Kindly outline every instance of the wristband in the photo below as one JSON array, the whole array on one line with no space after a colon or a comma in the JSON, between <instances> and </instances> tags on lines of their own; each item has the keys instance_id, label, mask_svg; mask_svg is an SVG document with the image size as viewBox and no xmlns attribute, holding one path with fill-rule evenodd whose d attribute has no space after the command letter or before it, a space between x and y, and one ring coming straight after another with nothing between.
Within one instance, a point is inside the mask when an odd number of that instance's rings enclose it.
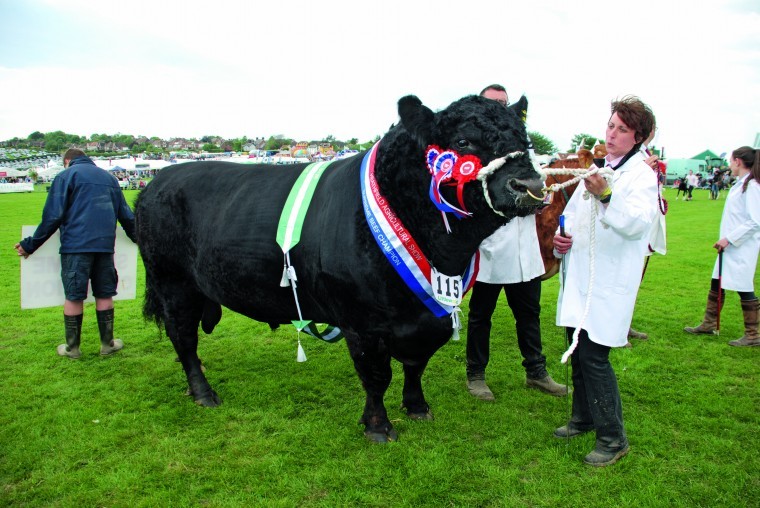
<instances>
[{"instance_id":1,"label":"wristband","mask_svg":"<svg viewBox=\"0 0 760 508\"><path fill-rule=\"evenodd\" d=\"M601 203L605 204L609 203L611 199L612 191L610 187L608 186L604 191L597 196L597 198Z\"/></svg>"}]
</instances>

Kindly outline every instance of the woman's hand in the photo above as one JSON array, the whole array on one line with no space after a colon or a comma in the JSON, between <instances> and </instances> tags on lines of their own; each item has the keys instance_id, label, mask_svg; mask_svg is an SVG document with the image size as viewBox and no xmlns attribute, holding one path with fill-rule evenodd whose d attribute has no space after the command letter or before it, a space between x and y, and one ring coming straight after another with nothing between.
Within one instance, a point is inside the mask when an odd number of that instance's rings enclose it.
<instances>
[{"instance_id":1,"label":"woman's hand","mask_svg":"<svg viewBox=\"0 0 760 508\"><path fill-rule=\"evenodd\" d=\"M558 234L555 235L553 240L554 248L559 254L564 255L569 251L572 246L572 236L568 234L564 236Z\"/></svg>"},{"instance_id":2,"label":"woman's hand","mask_svg":"<svg viewBox=\"0 0 760 508\"><path fill-rule=\"evenodd\" d=\"M659 157L657 154L653 154L646 159L645 162L648 165L654 170L658 170L658 163Z\"/></svg>"},{"instance_id":3,"label":"woman's hand","mask_svg":"<svg viewBox=\"0 0 760 508\"><path fill-rule=\"evenodd\" d=\"M725 250L728 246L729 244L729 240L728 242L727 238L723 238L716 242L713 247L719 252L721 252Z\"/></svg>"},{"instance_id":4,"label":"woman's hand","mask_svg":"<svg viewBox=\"0 0 760 508\"><path fill-rule=\"evenodd\" d=\"M585 179L585 186L588 191L595 196L598 196L608 188L609 186L606 179L598 174L594 174Z\"/></svg>"}]
</instances>

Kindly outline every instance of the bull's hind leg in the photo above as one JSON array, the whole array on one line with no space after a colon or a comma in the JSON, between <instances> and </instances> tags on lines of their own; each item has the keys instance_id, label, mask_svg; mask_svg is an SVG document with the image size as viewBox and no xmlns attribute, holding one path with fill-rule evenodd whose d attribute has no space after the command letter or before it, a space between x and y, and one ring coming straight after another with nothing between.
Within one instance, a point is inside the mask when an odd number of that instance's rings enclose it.
<instances>
[{"instance_id":1,"label":"bull's hind leg","mask_svg":"<svg viewBox=\"0 0 760 508\"><path fill-rule=\"evenodd\" d=\"M166 331L173 345L185 372L189 387L189 394L193 396L196 403L203 406L212 407L220 405L222 401L210 386L202 370L200 361L197 354L198 336L198 329L203 313L205 298L201 295L183 286L182 288L169 294L175 295L172 300L164 303Z\"/></svg>"},{"instance_id":2,"label":"bull's hind leg","mask_svg":"<svg viewBox=\"0 0 760 508\"><path fill-rule=\"evenodd\" d=\"M376 339L362 339L355 334L344 331L348 347L356 370L366 392L366 398L364 411L359 423L365 425L364 435L372 441L377 442L397 441L397 433L388 419L387 412L383 401L385 392L390 384L392 376L390 361L391 357L383 341Z\"/></svg>"},{"instance_id":3,"label":"bull's hind leg","mask_svg":"<svg viewBox=\"0 0 760 508\"><path fill-rule=\"evenodd\" d=\"M433 418L429 406L424 397L422 388L421 379L428 362L427 360L424 361L403 363L404 375L403 397L402 408L406 410L408 416L413 419L422 420L432 420Z\"/></svg>"}]
</instances>

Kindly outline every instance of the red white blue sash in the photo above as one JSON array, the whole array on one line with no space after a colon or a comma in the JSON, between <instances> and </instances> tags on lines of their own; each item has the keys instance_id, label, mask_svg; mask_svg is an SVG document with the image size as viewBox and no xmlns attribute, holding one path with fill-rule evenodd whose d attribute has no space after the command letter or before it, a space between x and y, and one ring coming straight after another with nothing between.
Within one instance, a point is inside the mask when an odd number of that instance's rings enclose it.
<instances>
[{"instance_id":1,"label":"red white blue sash","mask_svg":"<svg viewBox=\"0 0 760 508\"><path fill-rule=\"evenodd\" d=\"M450 315L457 310L455 306L443 304L436 299L431 280L432 267L419 246L380 192L374 173L374 169L379 141L364 157L361 167L361 184L363 205L367 222L376 241L388 260L407 285L429 310L439 317ZM474 284L478 270L479 256L477 250L462 277L463 294L467 292Z\"/></svg>"}]
</instances>

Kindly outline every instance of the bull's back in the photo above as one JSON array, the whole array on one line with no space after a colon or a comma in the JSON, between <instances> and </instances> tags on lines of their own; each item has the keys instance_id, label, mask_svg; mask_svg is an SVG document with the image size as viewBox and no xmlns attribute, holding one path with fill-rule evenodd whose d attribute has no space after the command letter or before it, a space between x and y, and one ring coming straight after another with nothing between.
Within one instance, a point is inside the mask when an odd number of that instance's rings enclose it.
<instances>
[{"instance_id":1,"label":"bull's back","mask_svg":"<svg viewBox=\"0 0 760 508\"><path fill-rule=\"evenodd\" d=\"M234 163L208 162L180 165L161 172L140 196L136 208L139 244L147 272L157 275L187 279L208 298L259 320L284 319L279 313L289 314L294 304L291 289L280 287L283 265L283 252L276 240L279 220L289 194L306 165L268 166L241 166ZM324 298L319 293L317 280L330 270L322 262L334 262L334 255L323 256L326 249L329 254L351 248L353 234L342 223L354 223L353 218L359 210L358 173L348 161L336 161L323 174L304 222L301 240L291 251L293 263L299 275L299 293L305 307ZM335 247L325 247L325 242L335 242Z\"/></svg>"}]
</instances>

